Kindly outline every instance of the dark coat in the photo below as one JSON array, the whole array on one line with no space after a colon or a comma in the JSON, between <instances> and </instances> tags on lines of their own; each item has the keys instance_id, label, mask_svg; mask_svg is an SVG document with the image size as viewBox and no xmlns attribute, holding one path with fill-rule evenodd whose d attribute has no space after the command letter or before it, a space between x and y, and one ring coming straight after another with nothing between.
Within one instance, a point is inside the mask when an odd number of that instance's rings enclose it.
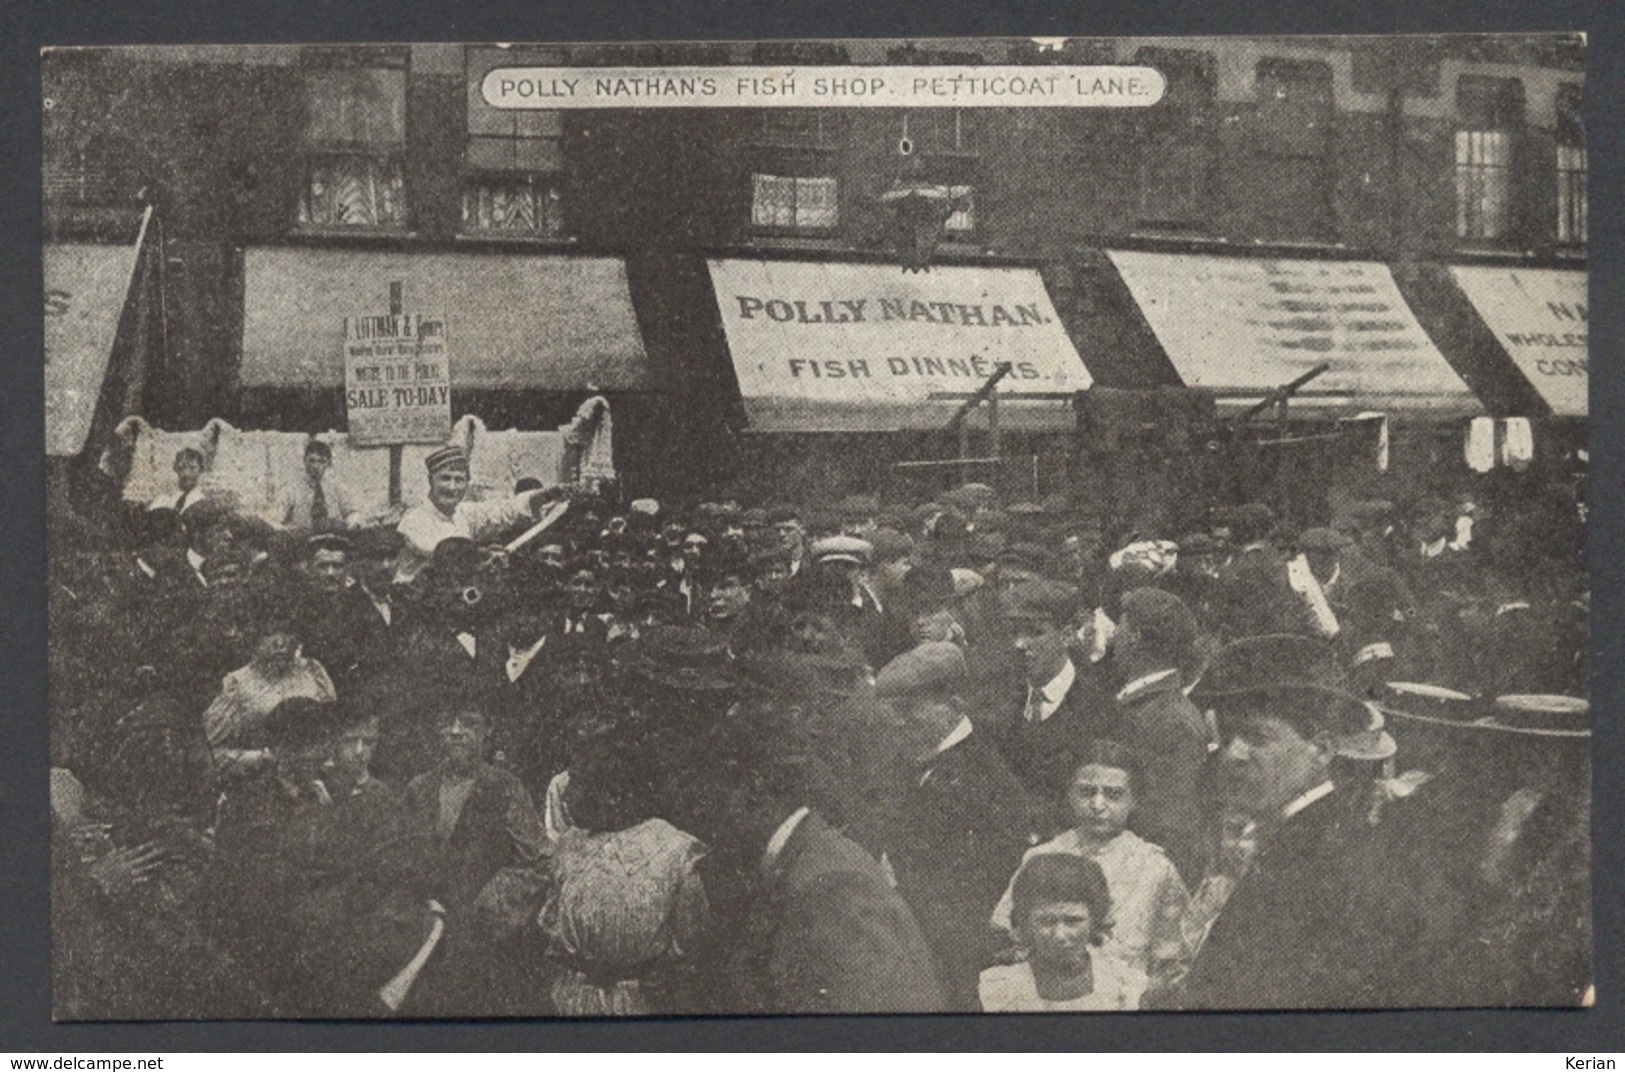
<instances>
[{"instance_id":1,"label":"dark coat","mask_svg":"<svg viewBox=\"0 0 1625 1072\"><path fill-rule=\"evenodd\" d=\"M1437 970L1460 922L1455 910L1460 899L1449 890L1439 863L1417 858L1405 844L1370 825L1368 799L1352 789L1339 789L1293 816L1264 840L1252 867L1235 889L1194 960L1177 1005L1189 1009L1347 1008L1451 1005Z\"/></svg>"},{"instance_id":2,"label":"dark coat","mask_svg":"<svg viewBox=\"0 0 1625 1072\"><path fill-rule=\"evenodd\" d=\"M988 916L1020 863L1032 823L1026 792L993 741L974 731L969 736L925 760L912 762L906 769L902 812L889 852L896 875L898 892L908 901L935 956L953 1010L976 1011L976 978L994 950Z\"/></svg>"},{"instance_id":3,"label":"dark coat","mask_svg":"<svg viewBox=\"0 0 1625 1072\"><path fill-rule=\"evenodd\" d=\"M1224 639L1229 641L1251 636L1297 632L1304 612L1299 599L1289 586L1284 558L1273 547L1262 545L1242 549L1218 571L1218 576L1212 587L1215 614Z\"/></svg>"},{"instance_id":4,"label":"dark coat","mask_svg":"<svg viewBox=\"0 0 1625 1072\"><path fill-rule=\"evenodd\" d=\"M1204 798L1204 770L1208 757L1209 731L1200 711L1183 695L1181 675L1177 672L1116 700L1114 737L1140 756L1144 777L1130 825L1139 836L1164 848L1189 886L1198 883L1208 859L1212 836L1211 809Z\"/></svg>"},{"instance_id":5,"label":"dark coat","mask_svg":"<svg viewBox=\"0 0 1625 1072\"><path fill-rule=\"evenodd\" d=\"M395 656L389 645L393 634L359 585L351 585L338 592L304 590L294 610L296 632L305 654L321 663L342 695L349 691L345 686L363 676L373 667L392 665Z\"/></svg>"},{"instance_id":6,"label":"dark coat","mask_svg":"<svg viewBox=\"0 0 1625 1072\"><path fill-rule=\"evenodd\" d=\"M546 844L541 818L528 791L513 772L482 762L475 773L474 785L448 838L441 838L437 832L442 774L438 768L414 778L407 786L402 807L405 833L425 839L428 855L424 866L434 892L452 911L471 902L483 886L502 868L531 866L541 859Z\"/></svg>"},{"instance_id":7,"label":"dark coat","mask_svg":"<svg viewBox=\"0 0 1625 1072\"><path fill-rule=\"evenodd\" d=\"M1028 693L1025 683L1005 704L1006 715L997 742L1010 766L1033 797L1044 806L1046 819L1037 833L1047 838L1072 824L1064 809L1064 794L1085 743L1091 739L1110 736L1115 728L1113 702L1088 669L1075 666L1077 677L1058 708L1043 721L1027 721L1024 717Z\"/></svg>"},{"instance_id":8,"label":"dark coat","mask_svg":"<svg viewBox=\"0 0 1625 1072\"><path fill-rule=\"evenodd\" d=\"M836 832L815 813L808 814L793 832L753 905L734 957L738 1012L794 1014L926 1012L942 1010L944 1001L927 945L908 906L890 885L878 864L856 844Z\"/></svg>"}]
</instances>

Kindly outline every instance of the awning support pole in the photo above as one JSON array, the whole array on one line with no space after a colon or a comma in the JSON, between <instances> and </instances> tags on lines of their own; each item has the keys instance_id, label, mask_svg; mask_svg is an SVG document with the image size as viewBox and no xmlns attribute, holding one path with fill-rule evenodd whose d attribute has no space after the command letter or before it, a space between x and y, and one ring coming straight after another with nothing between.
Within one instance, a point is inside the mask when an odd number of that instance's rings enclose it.
<instances>
[{"instance_id":1,"label":"awning support pole","mask_svg":"<svg viewBox=\"0 0 1625 1072\"><path fill-rule=\"evenodd\" d=\"M1286 405L1291 396L1315 379L1329 370L1330 364L1322 363L1286 384L1270 392L1269 395L1232 418L1233 425L1239 428L1266 410L1276 407L1279 420L1284 421L1286 417Z\"/></svg>"},{"instance_id":2,"label":"awning support pole","mask_svg":"<svg viewBox=\"0 0 1625 1072\"><path fill-rule=\"evenodd\" d=\"M958 456L962 460L970 456L970 439L966 417L984 401L989 403L989 452L996 458L1000 453L1000 436L998 423L996 385L1013 370L1013 364L1003 361L981 386L964 401L948 422L947 428L958 432ZM968 482L970 470L968 466L962 466L960 472L961 483Z\"/></svg>"}]
</instances>

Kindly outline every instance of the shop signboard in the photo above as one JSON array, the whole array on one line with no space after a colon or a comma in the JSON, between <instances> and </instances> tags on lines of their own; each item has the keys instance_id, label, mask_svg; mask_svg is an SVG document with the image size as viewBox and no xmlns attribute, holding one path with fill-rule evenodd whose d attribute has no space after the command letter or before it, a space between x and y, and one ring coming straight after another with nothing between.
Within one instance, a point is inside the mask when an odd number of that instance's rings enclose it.
<instances>
[{"instance_id":1,"label":"shop signboard","mask_svg":"<svg viewBox=\"0 0 1625 1072\"><path fill-rule=\"evenodd\" d=\"M715 259L708 262L724 328L752 427L802 431L940 427L961 399L979 388L1006 362L1012 369L998 384L1000 399L1042 401L1064 420L1070 411L1064 398L1091 385L1091 377L1059 319L1037 270L1017 268L937 267L926 273L906 273L892 265ZM1033 410L1014 405L1005 409L1016 428Z\"/></svg>"},{"instance_id":2,"label":"shop signboard","mask_svg":"<svg viewBox=\"0 0 1625 1072\"><path fill-rule=\"evenodd\" d=\"M1490 267L1452 267L1451 274L1496 338L1556 415L1582 417L1588 414L1588 305L1586 272L1551 269L1521 269Z\"/></svg>"},{"instance_id":3,"label":"shop signboard","mask_svg":"<svg viewBox=\"0 0 1625 1072\"><path fill-rule=\"evenodd\" d=\"M445 318L437 314L405 313L344 318L345 397L349 436L354 444L364 446L444 442L450 431L450 375Z\"/></svg>"}]
</instances>

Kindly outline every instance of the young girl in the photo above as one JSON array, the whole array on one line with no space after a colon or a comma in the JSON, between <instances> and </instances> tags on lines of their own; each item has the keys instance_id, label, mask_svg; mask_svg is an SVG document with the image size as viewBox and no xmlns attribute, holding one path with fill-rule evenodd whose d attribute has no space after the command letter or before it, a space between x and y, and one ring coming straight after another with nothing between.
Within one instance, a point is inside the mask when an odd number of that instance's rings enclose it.
<instances>
[{"instance_id":1,"label":"young girl","mask_svg":"<svg viewBox=\"0 0 1625 1072\"><path fill-rule=\"evenodd\" d=\"M1189 893L1165 851L1125 829L1142 783L1138 761L1125 746L1110 740L1094 740L1085 747L1068 789L1068 800L1076 825L1052 840L1029 850L1023 862L1043 854L1068 854L1092 859L1104 874L1114 909L1110 920L1097 920L1095 924L1109 923L1113 941L1109 953L1118 956L1149 990L1166 986L1181 974L1185 951L1181 923L1189 904ZM991 923L998 929L1013 930L1012 907L1014 880L994 911Z\"/></svg>"},{"instance_id":2,"label":"young girl","mask_svg":"<svg viewBox=\"0 0 1625 1072\"><path fill-rule=\"evenodd\" d=\"M1073 854L1053 853L1030 856L1012 883L1011 898L1015 935L1028 954L1024 961L983 970L979 983L980 1002L985 1012L1099 1011L1137 1009L1144 980L1113 956L1098 955L1110 925L1111 899L1102 869L1092 860Z\"/></svg>"}]
</instances>

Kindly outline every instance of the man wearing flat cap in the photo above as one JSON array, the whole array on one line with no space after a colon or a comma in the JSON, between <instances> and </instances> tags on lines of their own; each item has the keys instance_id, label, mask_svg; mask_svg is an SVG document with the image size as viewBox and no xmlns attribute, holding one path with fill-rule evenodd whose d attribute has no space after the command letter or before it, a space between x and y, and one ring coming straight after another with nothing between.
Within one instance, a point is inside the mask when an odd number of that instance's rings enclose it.
<instances>
[{"instance_id":1,"label":"man wearing flat cap","mask_svg":"<svg viewBox=\"0 0 1625 1072\"><path fill-rule=\"evenodd\" d=\"M876 677L876 693L902 717L913 753L899 776L903 805L888 851L901 895L908 901L933 952L950 1002L944 1011L977 1011L976 980L992 954L993 937L985 921L987 903L996 899L1020 862L1030 824L1025 792L994 743L979 732L965 714L966 661L958 646L947 642L926 642L893 660Z\"/></svg>"},{"instance_id":2,"label":"man wearing flat cap","mask_svg":"<svg viewBox=\"0 0 1625 1072\"><path fill-rule=\"evenodd\" d=\"M1299 604L1288 584L1284 555L1271 538L1276 521L1274 512L1262 503L1248 503L1234 508L1229 517L1232 544L1237 548L1234 555L1220 567L1214 587L1215 609L1218 625L1226 640L1293 631L1301 613Z\"/></svg>"},{"instance_id":3,"label":"man wearing flat cap","mask_svg":"<svg viewBox=\"0 0 1625 1072\"><path fill-rule=\"evenodd\" d=\"M530 491L507 498L486 502L470 502L466 500L469 483L469 459L461 447L445 446L429 454L425 460L429 486L428 499L406 511L397 528L405 540L397 563L396 583L410 583L428 562L438 544L448 537L459 536L478 542L501 533L535 517L543 503L557 493L556 489Z\"/></svg>"},{"instance_id":4,"label":"man wearing flat cap","mask_svg":"<svg viewBox=\"0 0 1625 1072\"><path fill-rule=\"evenodd\" d=\"M1306 577L1293 587L1317 588L1336 629L1330 634L1316 628L1320 624L1311 591L1300 596L1306 601L1301 631L1333 638L1356 679L1372 687L1404 675L1399 669L1404 652L1407 623L1415 617L1414 599L1396 571L1373 563L1360 552L1351 538L1332 528L1312 528L1300 534L1295 544L1303 559L1295 568L1307 571L1312 587Z\"/></svg>"},{"instance_id":5,"label":"man wearing flat cap","mask_svg":"<svg viewBox=\"0 0 1625 1072\"><path fill-rule=\"evenodd\" d=\"M1336 677L1305 639L1269 637L1240 642L1218 652L1191 698L1216 714L1225 744L1220 755L1220 782L1228 809L1255 822L1259 846L1194 959L1189 975L1168 1003L1187 1009L1400 1007L1451 1004L1440 966L1460 925L1456 898L1438 866L1371 821L1370 796L1358 785L1338 782L1338 757L1361 759L1391 747L1377 709L1335 686L1314 682Z\"/></svg>"},{"instance_id":6,"label":"man wearing flat cap","mask_svg":"<svg viewBox=\"0 0 1625 1072\"><path fill-rule=\"evenodd\" d=\"M1144 777L1133 822L1135 832L1166 850L1188 885L1199 881L1206 859L1209 838L1202 789L1210 735L1201 713L1182 692L1199 629L1193 615L1178 597L1156 588L1137 588L1124 594L1112 647L1111 664L1121 684L1115 698L1113 737L1132 748L1142 760Z\"/></svg>"}]
</instances>

